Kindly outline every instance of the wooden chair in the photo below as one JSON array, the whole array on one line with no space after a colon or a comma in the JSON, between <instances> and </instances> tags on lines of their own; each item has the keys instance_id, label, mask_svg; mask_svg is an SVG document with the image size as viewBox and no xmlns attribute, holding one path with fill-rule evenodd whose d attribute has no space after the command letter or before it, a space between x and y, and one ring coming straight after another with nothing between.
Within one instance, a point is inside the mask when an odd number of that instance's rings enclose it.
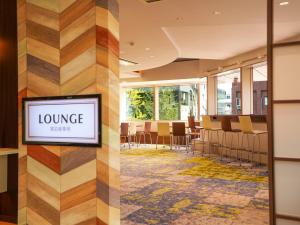
<instances>
[{"instance_id":1,"label":"wooden chair","mask_svg":"<svg viewBox=\"0 0 300 225\"><path fill-rule=\"evenodd\" d=\"M157 148L158 142L158 138L161 137L163 138L163 145L165 142L165 137L169 137L170 143L170 147L172 150L172 137L170 133L170 129L169 124L168 122L158 122L157 125L157 132L158 132L156 140L156 150Z\"/></svg>"},{"instance_id":2,"label":"wooden chair","mask_svg":"<svg viewBox=\"0 0 300 225\"><path fill-rule=\"evenodd\" d=\"M120 137L122 142L122 138L125 138L124 147L127 140L128 144L130 149L129 131L129 124L127 123L121 123L121 128Z\"/></svg>"},{"instance_id":3,"label":"wooden chair","mask_svg":"<svg viewBox=\"0 0 300 225\"><path fill-rule=\"evenodd\" d=\"M254 161L254 157L255 153L257 153L259 154L259 163L263 163L261 162L260 139L260 135L265 134L269 131L263 131L255 130L254 131L252 122L250 116L239 116L240 127L243 135L242 136L242 142L241 147L243 147L244 142L244 138L246 135L247 139L247 147L245 147L246 151L248 151L248 161L250 161L249 152L250 143L249 140L249 136L252 136L253 138L253 143L251 151L251 162L253 166ZM258 150L259 151L255 152L255 142L257 136L259 144L258 149Z\"/></svg>"},{"instance_id":4,"label":"wooden chair","mask_svg":"<svg viewBox=\"0 0 300 225\"><path fill-rule=\"evenodd\" d=\"M183 142L183 145L185 141L186 150L188 151L189 142L190 134L186 132L185 122L173 122L172 125L172 131L173 141L175 141L174 145L175 144L177 144L178 148Z\"/></svg>"},{"instance_id":5,"label":"wooden chair","mask_svg":"<svg viewBox=\"0 0 300 225\"><path fill-rule=\"evenodd\" d=\"M150 142L152 145L152 139L151 130L152 122L145 122L144 126L144 130L143 131L139 131L138 133L139 137L139 145L141 142L141 136L145 137L144 138L144 144L146 144L146 136L148 135L150 138Z\"/></svg>"}]
</instances>

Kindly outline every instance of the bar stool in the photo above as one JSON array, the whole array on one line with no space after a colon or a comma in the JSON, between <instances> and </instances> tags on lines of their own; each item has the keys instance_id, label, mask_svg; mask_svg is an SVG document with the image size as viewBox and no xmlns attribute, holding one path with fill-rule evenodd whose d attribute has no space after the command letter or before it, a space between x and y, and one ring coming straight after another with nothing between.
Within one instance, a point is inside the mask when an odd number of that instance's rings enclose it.
<instances>
[{"instance_id":1,"label":"bar stool","mask_svg":"<svg viewBox=\"0 0 300 225\"><path fill-rule=\"evenodd\" d=\"M144 144L146 144L146 138L147 134L150 138L151 145L152 143L151 127L152 123L150 122L145 122L144 126L144 130L142 131L140 131L138 132L139 136L139 145L141 142L141 136L145 137L144 138Z\"/></svg>"},{"instance_id":2,"label":"bar stool","mask_svg":"<svg viewBox=\"0 0 300 225\"><path fill-rule=\"evenodd\" d=\"M236 151L236 159L238 162L239 156L239 135L241 132L241 130L239 129L232 129L231 122L230 118L226 116L222 116L224 117L221 117L221 128L223 132L222 136L221 147L221 160L223 160L223 148L225 148L225 155L229 155L227 153L228 148L230 151L233 150L233 139L235 133L237 136L237 144L235 149ZM230 147L227 146L227 135L230 134L231 134L230 145Z\"/></svg>"},{"instance_id":3,"label":"bar stool","mask_svg":"<svg viewBox=\"0 0 300 225\"><path fill-rule=\"evenodd\" d=\"M251 153L251 162L252 166L254 162L254 157L255 153L257 153L259 154L259 163L263 163L261 162L260 139L260 135L268 133L268 131L263 131L255 130L254 131L252 122L250 116L239 116L240 128L241 126L242 134L242 140L241 147L243 147L244 138L246 135L247 139L247 147L246 151L248 151L248 161L250 161L249 152L249 148L250 144L249 139L249 135L253 137L253 143ZM259 144L258 149L258 150L259 151L255 152L255 142L257 136Z\"/></svg>"},{"instance_id":4,"label":"bar stool","mask_svg":"<svg viewBox=\"0 0 300 225\"><path fill-rule=\"evenodd\" d=\"M158 132L156 140L156 150L157 148L158 142L158 138L161 137L163 137L163 145L165 142L165 137L169 137L170 143L170 149L172 149L172 137L170 133L170 129L169 124L168 122L158 122L157 125L157 130Z\"/></svg>"},{"instance_id":5,"label":"bar stool","mask_svg":"<svg viewBox=\"0 0 300 225\"><path fill-rule=\"evenodd\" d=\"M172 125L172 129L173 141L176 141L176 143L178 147L185 141L186 151L188 151L189 141L190 134L187 134L186 131L185 122L173 122ZM179 144L178 146L178 142L179 140Z\"/></svg>"},{"instance_id":6,"label":"bar stool","mask_svg":"<svg viewBox=\"0 0 300 225\"><path fill-rule=\"evenodd\" d=\"M203 122L204 133L203 140L203 146L204 146L204 142L206 134L207 132L208 136L208 152L210 156L210 145L213 144L215 146L219 146L219 131L223 129L219 128L214 128L212 125L211 117L208 115L204 115L202 116ZM213 134L217 134L217 143L211 143L211 137L213 137ZM204 152L204 147L203 149Z\"/></svg>"}]
</instances>

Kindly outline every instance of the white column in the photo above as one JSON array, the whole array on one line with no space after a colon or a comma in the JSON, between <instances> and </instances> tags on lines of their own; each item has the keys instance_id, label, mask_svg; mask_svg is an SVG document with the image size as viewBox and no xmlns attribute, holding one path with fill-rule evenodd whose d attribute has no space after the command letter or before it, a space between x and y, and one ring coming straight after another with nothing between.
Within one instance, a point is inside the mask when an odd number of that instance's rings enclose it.
<instances>
[{"instance_id":1,"label":"white column","mask_svg":"<svg viewBox=\"0 0 300 225\"><path fill-rule=\"evenodd\" d=\"M159 87L155 86L154 89L154 105L155 119L156 121L159 120Z\"/></svg>"},{"instance_id":2,"label":"white column","mask_svg":"<svg viewBox=\"0 0 300 225\"><path fill-rule=\"evenodd\" d=\"M211 76L207 78L207 91L208 107L207 105L208 111L208 115L215 115L216 113L216 106L217 108L216 99L216 87L215 77Z\"/></svg>"},{"instance_id":3,"label":"white column","mask_svg":"<svg viewBox=\"0 0 300 225\"><path fill-rule=\"evenodd\" d=\"M253 96L252 91L253 93L252 76L252 70L250 66L245 67L241 68L241 78L242 84L241 82L242 88L242 114L249 114L253 113Z\"/></svg>"}]
</instances>

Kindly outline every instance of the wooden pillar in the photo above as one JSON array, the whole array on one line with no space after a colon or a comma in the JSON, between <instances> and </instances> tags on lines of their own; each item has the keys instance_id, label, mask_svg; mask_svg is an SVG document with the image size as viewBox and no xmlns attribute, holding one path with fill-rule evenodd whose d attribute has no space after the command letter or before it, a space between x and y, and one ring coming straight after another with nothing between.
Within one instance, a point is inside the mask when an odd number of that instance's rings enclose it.
<instances>
[{"instance_id":1,"label":"wooden pillar","mask_svg":"<svg viewBox=\"0 0 300 225\"><path fill-rule=\"evenodd\" d=\"M19 59L19 63L25 62L24 73L19 73L22 82L19 82L19 89L23 94L19 96L49 96L90 94L101 93L103 98L102 126L103 136L102 148L43 146L27 146L27 156L25 145L21 166L19 180L24 180L25 185L19 189L19 197L21 201L19 205L19 224L38 225L50 224L54 225L65 224L120 224L119 181L119 110L118 106L119 96L119 65L118 61L119 49L118 20L118 5L116 0L53 0L49 1L19 0L19 27L20 31L26 30L25 42L20 35L19 40L24 44L25 60ZM24 28L22 17L27 22ZM24 51L19 50L20 55Z\"/></svg>"}]
</instances>

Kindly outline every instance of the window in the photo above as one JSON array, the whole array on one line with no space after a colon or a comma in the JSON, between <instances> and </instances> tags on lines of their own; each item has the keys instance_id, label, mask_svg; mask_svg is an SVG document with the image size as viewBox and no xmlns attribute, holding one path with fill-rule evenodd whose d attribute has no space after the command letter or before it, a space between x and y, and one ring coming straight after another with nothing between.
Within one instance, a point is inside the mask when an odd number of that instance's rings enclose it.
<instances>
[{"instance_id":1,"label":"window","mask_svg":"<svg viewBox=\"0 0 300 225\"><path fill-rule=\"evenodd\" d=\"M196 84L191 85L169 86L159 87L159 120L187 120L190 115L197 117L198 107L198 89Z\"/></svg>"},{"instance_id":2,"label":"window","mask_svg":"<svg viewBox=\"0 0 300 225\"><path fill-rule=\"evenodd\" d=\"M238 70L234 70L219 74L216 78L217 82L217 114L224 115L229 115L233 114L234 115L241 114L242 110L241 105L241 90L240 73L240 69L236 69Z\"/></svg>"},{"instance_id":3,"label":"window","mask_svg":"<svg viewBox=\"0 0 300 225\"><path fill-rule=\"evenodd\" d=\"M200 115L207 115L207 77L205 77L200 79Z\"/></svg>"},{"instance_id":4,"label":"window","mask_svg":"<svg viewBox=\"0 0 300 225\"><path fill-rule=\"evenodd\" d=\"M179 120L180 116L179 96L179 86L171 86L167 87L159 87L159 119L162 120Z\"/></svg>"},{"instance_id":5,"label":"window","mask_svg":"<svg viewBox=\"0 0 300 225\"><path fill-rule=\"evenodd\" d=\"M139 88L130 88L126 89L125 94L126 92L126 119L129 120L153 120L154 118L154 88L145 87L141 87Z\"/></svg>"},{"instance_id":6,"label":"window","mask_svg":"<svg viewBox=\"0 0 300 225\"><path fill-rule=\"evenodd\" d=\"M257 64L252 67L253 93L253 114L260 115L266 115L267 113L268 98L267 85L267 64L265 63L260 63L262 64Z\"/></svg>"}]
</instances>

